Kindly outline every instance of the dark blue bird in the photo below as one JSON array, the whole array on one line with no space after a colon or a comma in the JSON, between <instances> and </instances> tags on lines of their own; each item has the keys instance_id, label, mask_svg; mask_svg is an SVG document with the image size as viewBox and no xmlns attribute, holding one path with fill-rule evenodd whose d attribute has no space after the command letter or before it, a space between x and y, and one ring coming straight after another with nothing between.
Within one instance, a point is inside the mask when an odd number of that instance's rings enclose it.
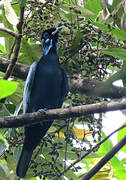
<instances>
[{"instance_id":1,"label":"dark blue bird","mask_svg":"<svg viewBox=\"0 0 126 180\"><path fill-rule=\"evenodd\" d=\"M60 28L52 28L43 32L42 37L42 43L44 52L39 62L35 62L31 65L27 79L24 91L23 104L23 112L26 113L35 112L41 109L51 109L60 108L62 105L65 96L67 95L68 91L68 80L65 71L60 66L59 62L59 58L57 54L58 36L58 32L62 29ZM19 159L16 171L17 175L21 178L25 177L33 151L40 142L50 127L52 123L52 121L48 122L41 121L43 122L36 124L24 127L24 143L20 158Z\"/></svg>"}]
</instances>

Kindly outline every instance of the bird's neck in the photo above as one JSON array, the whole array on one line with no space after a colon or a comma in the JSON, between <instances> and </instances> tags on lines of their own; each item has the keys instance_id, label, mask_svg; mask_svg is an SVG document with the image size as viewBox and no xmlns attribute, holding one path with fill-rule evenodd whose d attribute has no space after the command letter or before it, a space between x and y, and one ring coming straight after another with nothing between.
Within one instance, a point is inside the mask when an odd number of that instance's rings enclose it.
<instances>
[{"instance_id":1,"label":"bird's neck","mask_svg":"<svg viewBox=\"0 0 126 180\"><path fill-rule=\"evenodd\" d=\"M46 55L50 53L52 54L56 54L57 56L57 50L58 42L55 42L55 43L51 40L49 45L45 44L43 45L44 49L43 54Z\"/></svg>"},{"instance_id":2,"label":"bird's neck","mask_svg":"<svg viewBox=\"0 0 126 180\"><path fill-rule=\"evenodd\" d=\"M55 54L54 51L53 52L49 52L47 55L43 55L41 59L39 60L42 62L48 63L48 61L51 65L53 63L54 64L59 64L59 58L56 52Z\"/></svg>"},{"instance_id":3,"label":"bird's neck","mask_svg":"<svg viewBox=\"0 0 126 180\"><path fill-rule=\"evenodd\" d=\"M57 55L57 47L55 46L53 46L50 50L48 54L52 54Z\"/></svg>"}]
</instances>

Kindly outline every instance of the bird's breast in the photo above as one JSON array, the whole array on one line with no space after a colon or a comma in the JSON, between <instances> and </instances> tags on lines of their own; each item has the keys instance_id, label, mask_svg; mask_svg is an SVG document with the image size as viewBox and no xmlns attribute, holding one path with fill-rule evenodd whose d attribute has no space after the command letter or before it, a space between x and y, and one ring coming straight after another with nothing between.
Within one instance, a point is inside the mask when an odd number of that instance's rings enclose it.
<instances>
[{"instance_id":1,"label":"bird's breast","mask_svg":"<svg viewBox=\"0 0 126 180\"><path fill-rule=\"evenodd\" d=\"M62 76L60 66L52 65L48 64L50 65L47 65L39 66L36 71L33 88L32 91L30 99L31 99L31 103L30 104L34 105L35 109L43 108L47 108L51 109L52 108L56 108L60 107L62 103L61 91Z\"/></svg>"}]
</instances>

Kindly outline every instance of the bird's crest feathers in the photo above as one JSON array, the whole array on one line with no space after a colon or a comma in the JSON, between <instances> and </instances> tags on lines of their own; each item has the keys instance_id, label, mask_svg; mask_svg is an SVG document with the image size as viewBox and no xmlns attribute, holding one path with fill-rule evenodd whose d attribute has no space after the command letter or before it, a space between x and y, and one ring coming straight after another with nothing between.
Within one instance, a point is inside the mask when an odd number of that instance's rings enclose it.
<instances>
[{"instance_id":1,"label":"bird's crest feathers","mask_svg":"<svg viewBox=\"0 0 126 180\"><path fill-rule=\"evenodd\" d=\"M42 35L42 43L44 51L44 55L47 55L51 50L52 48L52 51L56 51L57 50L58 38L58 33L61 29L61 27L57 27L59 28L51 28L49 29L44 31Z\"/></svg>"}]
</instances>

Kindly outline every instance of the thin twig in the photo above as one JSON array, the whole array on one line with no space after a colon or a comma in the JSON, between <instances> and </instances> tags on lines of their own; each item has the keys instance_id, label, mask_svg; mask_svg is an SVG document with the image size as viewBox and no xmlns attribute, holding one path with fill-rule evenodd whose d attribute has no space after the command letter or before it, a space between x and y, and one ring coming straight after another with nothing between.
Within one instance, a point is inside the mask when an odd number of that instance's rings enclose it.
<instances>
[{"instance_id":1,"label":"thin twig","mask_svg":"<svg viewBox=\"0 0 126 180\"><path fill-rule=\"evenodd\" d=\"M20 10L20 19L18 25L17 23L18 34L18 38L16 38L15 47L12 59L10 64L9 64L5 74L4 79L8 79L11 74L13 71L18 58L19 53L21 44L22 35L23 25L24 17L24 13L25 7L22 7Z\"/></svg>"},{"instance_id":2,"label":"thin twig","mask_svg":"<svg viewBox=\"0 0 126 180\"><path fill-rule=\"evenodd\" d=\"M14 41L11 48L10 52L8 56L8 59L10 59L13 52L14 48L16 44L16 40L14 40Z\"/></svg>"},{"instance_id":3,"label":"thin twig","mask_svg":"<svg viewBox=\"0 0 126 180\"><path fill-rule=\"evenodd\" d=\"M19 36L18 34L13 31L9 29L0 27L0 31L2 31L11 35L16 38L20 37Z\"/></svg>"},{"instance_id":4,"label":"thin twig","mask_svg":"<svg viewBox=\"0 0 126 180\"><path fill-rule=\"evenodd\" d=\"M108 161L121 149L125 144L126 146L126 136L125 136L119 141L120 142L116 144L103 158L89 171L82 179L83 180L88 180L94 176Z\"/></svg>"},{"instance_id":5,"label":"thin twig","mask_svg":"<svg viewBox=\"0 0 126 180\"><path fill-rule=\"evenodd\" d=\"M121 7L122 6L123 6L126 1L126 0L122 0L113 11L112 13L108 14L104 20L104 24L106 24L109 19L113 17L114 17Z\"/></svg>"},{"instance_id":6,"label":"thin twig","mask_svg":"<svg viewBox=\"0 0 126 180\"><path fill-rule=\"evenodd\" d=\"M33 18L35 14L40 13L39 12L40 10L39 8L36 12L35 10L35 13L34 12L28 21L27 18L28 20L28 15L26 18L25 23L27 23L27 24L31 21L32 21ZM46 7L47 4L51 2L50 0L46 0L46 1L41 7L41 12L45 6ZM27 20L27 21L26 22L26 20Z\"/></svg>"},{"instance_id":7,"label":"thin twig","mask_svg":"<svg viewBox=\"0 0 126 180\"><path fill-rule=\"evenodd\" d=\"M94 149L96 149L109 138L115 133L122 129L126 127L126 124L124 124L124 125L117 129L111 133L101 141L95 145L95 146L82 156L69 166L62 172L60 173L59 177L63 175L69 170L73 167L79 162L87 156L92 152L96 150Z\"/></svg>"}]
</instances>

